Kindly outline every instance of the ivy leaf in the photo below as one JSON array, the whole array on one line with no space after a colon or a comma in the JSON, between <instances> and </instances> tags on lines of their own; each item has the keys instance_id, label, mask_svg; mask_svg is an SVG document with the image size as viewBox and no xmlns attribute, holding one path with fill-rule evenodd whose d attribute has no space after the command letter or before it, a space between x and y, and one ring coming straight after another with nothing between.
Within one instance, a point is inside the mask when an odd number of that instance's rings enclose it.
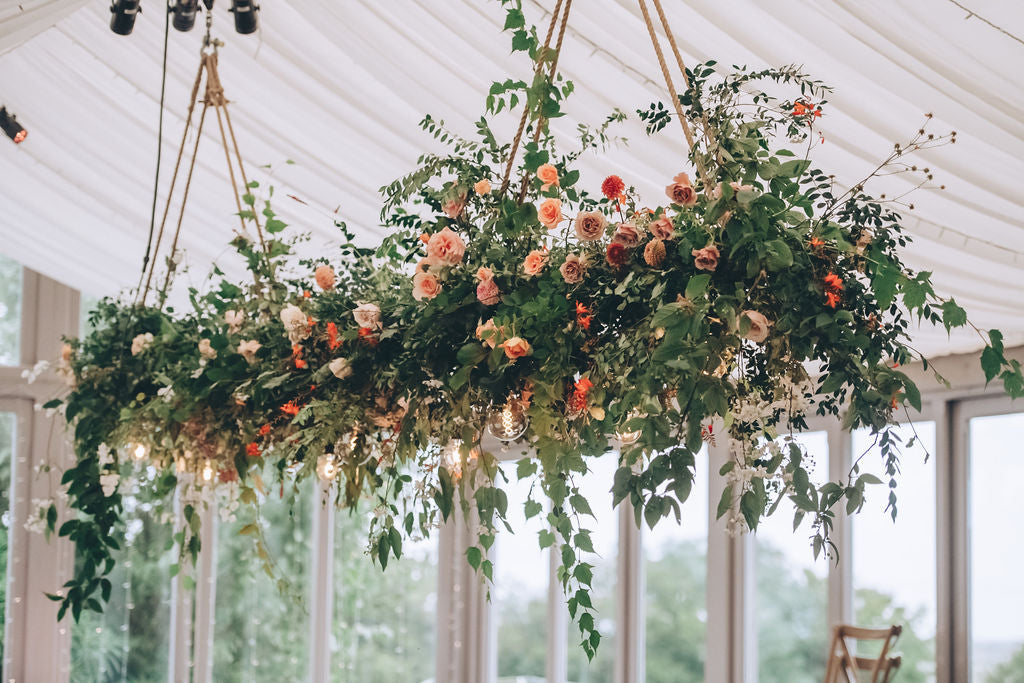
<instances>
[{"instance_id":1,"label":"ivy leaf","mask_svg":"<svg viewBox=\"0 0 1024 683\"><path fill-rule=\"evenodd\" d=\"M711 278L710 274L701 274L690 278L685 290L685 294L686 298L693 300L704 294L708 287Z\"/></svg>"},{"instance_id":2,"label":"ivy leaf","mask_svg":"<svg viewBox=\"0 0 1024 683\"><path fill-rule=\"evenodd\" d=\"M942 304L943 319L943 323L948 332L954 327L963 327L967 322L967 318L966 311L956 303L952 298Z\"/></svg>"}]
</instances>

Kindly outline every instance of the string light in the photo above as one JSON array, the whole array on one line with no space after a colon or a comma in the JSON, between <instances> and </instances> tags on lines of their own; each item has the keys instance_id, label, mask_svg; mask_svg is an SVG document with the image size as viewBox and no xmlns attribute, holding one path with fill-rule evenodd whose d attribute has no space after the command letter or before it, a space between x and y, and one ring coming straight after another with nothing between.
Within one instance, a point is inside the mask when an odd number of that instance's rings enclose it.
<instances>
[{"instance_id":1,"label":"string light","mask_svg":"<svg viewBox=\"0 0 1024 683\"><path fill-rule=\"evenodd\" d=\"M624 425L634 419L635 419L641 416L634 411L628 415L624 424L616 433L616 438L624 445L631 445L637 442L640 438L642 434L642 430L640 429L629 431L625 429Z\"/></svg>"},{"instance_id":2,"label":"string light","mask_svg":"<svg viewBox=\"0 0 1024 683\"><path fill-rule=\"evenodd\" d=\"M529 419L521 401L513 397L509 398L500 410L493 410L487 422L487 431L496 438L504 442L514 441L523 435L529 426Z\"/></svg>"},{"instance_id":3,"label":"string light","mask_svg":"<svg viewBox=\"0 0 1024 683\"><path fill-rule=\"evenodd\" d=\"M140 461L146 458L147 454L147 450L146 446L142 444L138 444L133 451L133 456L135 460Z\"/></svg>"},{"instance_id":4,"label":"string light","mask_svg":"<svg viewBox=\"0 0 1024 683\"><path fill-rule=\"evenodd\" d=\"M0 107L0 127L7 136L12 139L15 144L21 143L27 135L27 131L16 119L14 115L8 113L5 107Z\"/></svg>"},{"instance_id":5,"label":"string light","mask_svg":"<svg viewBox=\"0 0 1024 683\"><path fill-rule=\"evenodd\" d=\"M212 481L214 473L214 470L210 461L208 460L204 462L204 465L201 472L202 478L204 482L208 483Z\"/></svg>"},{"instance_id":6,"label":"string light","mask_svg":"<svg viewBox=\"0 0 1024 683\"><path fill-rule=\"evenodd\" d=\"M110 23L110 28L115 34L122 35L129 35L133 31L137 15L140 10L140 0L114 0L110 9L112 15Z\"/></svg>"},{"instance_id":7,"label":"string light","mask_svg":"<svg viewBox=\"0 0 1024 683\"><path fill-rule=\"evenodd\" d=\"M320 479L325 482L329 482L334 480L338 473L338 467L333 453L325 453L318 458L316 471Z\"/></svg>"}]
</instances>

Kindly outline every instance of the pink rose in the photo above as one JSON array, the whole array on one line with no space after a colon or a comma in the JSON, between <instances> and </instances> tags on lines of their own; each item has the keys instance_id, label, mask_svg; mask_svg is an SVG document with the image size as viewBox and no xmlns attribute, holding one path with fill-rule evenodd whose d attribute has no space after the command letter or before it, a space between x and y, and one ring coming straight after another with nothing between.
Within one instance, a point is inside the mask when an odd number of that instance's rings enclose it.
<instances>
[{"instance_id":1,"label":"pink rose","mask_svg":"<svg viewBox=\"0 0 1024 683\"><path fill-rule=\"evenodd\" d=\"M756 343L764 342L767 337L769 328L771 324L764 315L758 312L750 310L745 310L740 314L750 320L750 328L743 337Z\"/></svg>"},{"instance_id":2,"label":"pink rose","mask_svg":"<svg viewBox=\"0 0 1024 683\"><path fill-rule=\"evenodd\" d=\"M557 168L550 164L544 164L538 168L536 173L537 177L543 184L543 190L547 190L551 186L559 186L559 181Z\"/></svg>"},{"instance_id":3,"label":"pink rose","mask_svg":"<svg viewBox=\"0 0 1024 683\"><path fill-rule=\"evenodd\" d=\"M649 228L653 235L659 239L666 240L672 239L674 235L674 227L672 221L663 213L650 223Z\"/></svg>"},{"instance_id":4,"label":"pink rose","mask_svg":"<svg viewBox=\"0 0 1024 683\"><path fill-rule=\"evenodd\" d=\"M535 250L530 252L524 261L523 270L527 276L533 276L538 274L543 268L547 259L547 255L545 251L539 250Z\"/></svg>"},{"instance_id":5,"label":"pink rose","mask_svg":"<svg viewBox=\"0 0 1024 683\"><path fill-rule=\"evenodd\" d=\"M258 341L252 340L243 340L238 344L237 352L244 357L247 362L251 364L255 362L257 353L260 349L261 345Z\"/></svg>"},{"instance_id":6,"label":"pink rose","mask_svg":"<svg viewBox=\"0 0 1024 683\"><path fill-rule=\"evenodd\" d=\"M335 283L336 277L335 271L329 265L321 265L315 269L314 276L315 282L321 289L326 291L333 289Z\"/></svg>"},{"instance_id":7,"label":"pink rose","mask_svg":"<svg viewBox=\"0 0 1024 683\"><path fill-rule=\"evenodd\" d=\"M666 187L666 193L673 203L687 207L691 207L695 205L697 200L696 192L694 190L686 173L680 173L673 179L673 183Z\"/></svg>"},{"instance_id":8,"label":"pink rose","mask_svg":"<svg viewBox=\"0 0 1024 683\"><path fill-rule=\"evenodd\" d=\"M700 249L695 249L691 251L694 258L695 265L698 270L715 271L719 262L720 254L716 246L712 244Z\"/></svg>"},{"instance_id":9,"label":"pink rose","mask_svg":"<svg viewBox=\"0 0 1024 683\"><path fill-rule=\"evenodd\" d=\"M502 333L502 329L496 326L492 318L485 323L477 326L475 336L492 349L498 345L498 340Z\"/></svg>"},{"instance_id":10,"label":"pink rose","mask_svg":"<svg viewBox=\"0 0 1024 683\"><path fill-rule=\"evenodd\" d=\"M479 301L485 305L489 306L496 305L500 300L500 291L497 284L492 277L480 281L476 290L476 294Z\"/></svg>"},{"instance_id":11,"label":"pink rose","mask_svg":"<svg viewBox=\"0 0 1024 683\"><path fill-rule=\"evenodd\" d=\"M582 281L587 265L586 260L575 254L568 254L564 262L559 270L565 282L569 284L576 284Z\"/></svg>"},{"instance_id":12,"label":"pink rose","mask_svg":"<svg viewBox=\"0 0 1024 683\"><path fill-rule=\"evenodd\" d=\"M637 246L640 242L641 238L640 233L637 227L634 223L619 223L613 235L613 242L617 243L630 248Z\"/></svg>"},{"instance_id":13,"label":"pink rose","mask_svg":"<svg viewBox=\"0 0 1024 683\"><path fill-rule=\"evenodd\" d=\"M419 301L436 297L441 290L441 285L439 280L436 275L430 272L419 272L414 275L413 282L413 296Z\"/></svg>"},{"instance_id":14,"label":"pink rose","mask_svg":"<svg viewBox=\"0 0 1024 683\"><path fill-rule=\"evenodd\" d=\"M482 196L490 193L492 188L491 187L491 183L486 179L482 179L474 184L473 188L475 193Z\"/></svg>"},{"instance_id":15,"label":"pink rose","mask_svg":"<svg viewBox=\"0 0 1024 683\"><path fill-rule=\"evenodd\" d=\"M741 184L737 181L731 181L730 186L734 192L747 191L753 191L754 187L749 184Z\"/></svg>"},{"instance_id":16,"label":"pink rose","mask_svg":"<svg viewBox=\"0 0 1024 683\"><path fill-rule=\"evenodd\" d=\"M439 232L431 236L426 246L427 256L438 262L450 265L458 264L463 258L466 246L460 236L449 228L445 227Z\"/></svg>"},{"instance_id":17,"label":"pink rose","mask_svg":"<svg viewBox=\"0 0 1024 683\"><path fill-rule=\"evenodd\" d=\"M575 219L575 231L578 238L582 241L598 241L604 234L607 223L605 216L600 211L593 211L591 212L580 212Z\"/></svg>"},{"instance_id":18,"label":"pink rose","mask_svg":"<svg viewBox=\"0 0 1024 683\"><path fill-rule=\"evenodd\" d=\"M381 327L380 319L381 315L380 307L372 303L360 303L357 308L352 311L353 317L360 328L372 328Z\"/></svg>"},{"instance_id":19,"label":"pink rose","mask_svg":"<svg viewBox=\"0 0 1024 683\"><path fill-rule=\"evenodd\" d=\"M459 217L459 216L464 210L466 202L466 195L463 193L457 197L447 200L442 206L442 210L447 217L453 220Z\"/></svg>"},{"instance_id":20,"label":"pink rose","mask_svg":"<svg viewBox=\"0 0 1024 683\"><path fill-rule=\"evenodd\" d=\"M562 220L561 201L555 198L550 198L543 201L538 210L538 216L541 224L550 229L555 229Z\"/></svg>"},{"instance_id":21,"label":"pink rose","mask_svg":"<svg viewBox=\"0 0 1024 683\"><path fill-rule=\"evenodd\" d=\"M531 346L526 340L519 337L512 337L505 341L502 345L506 355L509 359L514 360L529 354L531 351Z\"/></svg>"}]
</instances>

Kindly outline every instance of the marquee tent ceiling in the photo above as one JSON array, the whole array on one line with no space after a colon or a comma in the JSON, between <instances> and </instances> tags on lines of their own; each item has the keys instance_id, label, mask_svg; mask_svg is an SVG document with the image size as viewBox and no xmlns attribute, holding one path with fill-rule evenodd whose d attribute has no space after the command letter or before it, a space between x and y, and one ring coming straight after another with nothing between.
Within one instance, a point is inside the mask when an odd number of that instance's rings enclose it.
<instances>
[{"instance_id":1,"label":"marquee tent ceiling","mask_svg":"<svg viewBox=\"0 0 1024 683\"><path fill-rule=\"evenodd\" d=\"M665 4L688 63L709 59L754 67L795 63L836 88L820 124L825 139L815 159L846 185L863 178L897 141L911 137L931 111L933 132L958 131L958 143L925 153L920 160L947 189L915 192L906 225L915 239L905 258L915 268L933 270L941 292L955 295L981 327L999 326L1014 341L1024 341L1024 84L1019 75L1024 55L1024 4L999 0L963 0L962 4L1013 35L1002 33L949 0L788 0L784 2L669 0ZM239 37L223 0L215 8L214 32L227 43L221 52L221 73L244 155L250 168L270 163L278 210L294 226L313 235L306 253L322 253L338 243L332 217L342 218L368 244L380 240L378 188L412 168L419 153L435 146L416 126L426 112L470 135L491 81L528 74L529 65L510 55L497 3L468 0L445 2L349 0L263 1L260 32ZM0 99L30 131L21 146L0 139L0 253L93 295L109 294L136 282L147 235L155 160L163 29L159 0L146 0L132 36L110 33L108 3L100 0L3 0L0 6ZM555 130L568 138L579 121L598 122L616 106L630 112L664 96L655 59L635 0L581 0L574 5L560 66L577 88ZM183 232L189 280L198 286L214 261L234 274L240 267L226 246L234 222L222 151L211 127L203 143ZM629 141L585 162L581 181L594 189L609 172L619 173L655 202L668 178L685 167L682 139L674 129L648 140L634 118L621 132ZM163 151L163 178L170 176L203 33L199 26L187 35L171 31ZM930 354L976 349L978 337L922 331L917 343ZM524 0L528 19L543 24L554 0ZM900 193L907 181L900 175L877 185L876 192Z\"/></svg>"}]
</instances>

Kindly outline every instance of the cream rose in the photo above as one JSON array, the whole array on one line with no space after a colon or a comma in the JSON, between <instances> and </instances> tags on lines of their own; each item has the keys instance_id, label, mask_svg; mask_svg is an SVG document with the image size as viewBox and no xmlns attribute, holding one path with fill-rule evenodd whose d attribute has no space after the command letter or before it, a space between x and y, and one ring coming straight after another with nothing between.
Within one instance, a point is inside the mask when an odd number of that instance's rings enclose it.
<instances>
[{"instance_id":1,"label":"cream rose","mask_svg":"<svg viewBox=\"0 0 1024 683\"><path fill-rule=\"evenodd\" d=\"M604 234L607 223L605 216L600 211L593 211L591 212L580 212L575 219L575 231L578 238L582 241L598 241Z\"/></svg>"},{"instance_id":2,"label":"cream rose","mask_svg":"<svg viewBox=\"0 0 1024 683\"><path fill-rule=\"evenodd\" d=\"M312 330L307 315L299 308L293 304L289 304L280 312L280 317L287 333L290 341L293 345L298 343L307 338Z\"/></svg>"},{"instance_id":3,"label":"cream rose","mask_svg":"<svg viewBox=\"0 0 1024 683\"><path fill-rule=\"evenodd\" d=\"M436 275L430 272L419 272L414 275L413 282L413 296L419 301L435 298L441 290L440 282Z\"/></svg>"},{"instance_id":4,"label":"cream rose","mask_svg":"<svg viewBox=\"0 0 1024 683\"><path fill-rule=\"evenodd\" d=\"M256 360L256 355L262 346L258 341L252 340L244 340L238 345L237 352L245 358L245 360L251 364Z\"/></svg>"},{"instance_id":5,"label":"cream rose","mask_svg":"<svg viewBox=\"0 0 1024 683\"><path fill-rule=\"evenodd\" d=\"M154 335L148 332L137 335L133 338L131 345L131 353L133 356L137 356L148 348L154 342Z\"/></svg>"},{"instance_id":6,"label":"cream rose","mask_svg":"<svg viewBox=\"0 0 1024 683\"><path fill-rule=\"evenodd\" d=\"M347 359L343 358L335 358L328 365L331 372L339 379L344 379L350 376L353 371Z\"/></svg>"},{"instance_id":7,"label":"cream rose","mask_svg":"<svg viewBox=\"0 0 1024 683\"><path fill-rule=\"evenodd\" d=\"M758 312L750 310L746 310L741 313L741 316L745 316L750 322L750 328L743 337L757 343L761 343L767 339L769 328L772 323L762 314Z\"/></svg>"},{"instance_id":8,"label":"cream rose","mask_svg":"<svg viewBox=\"0 0 1024 683\"><path fill-rule=\"evenodd\" d=\"M208 359L213 359L217 357L217 351L211 345L211 340L208 338L204 338L199 341L198 348L199 352L202 357Z\"/></svg>"},{"instance_id":9,"label":"cream rose","mask_svg":"<svg viewBox=\"0 0 1024 683\"><path fill-rule=\"evenodd\" d=\"M377 328L381 327L380 319L381 317L381 310L376 304L370 303L360 303L358 307L352 311L353 317L356 323L362 328Z\"/></svg>"},{"instance_id":10,"label":"cream rose","mask_svg":"<svg viewBox=\"0 0 1024 683\"><path fill-rule=\"evenodd\" d=\"M245 321L245 316L242 311L230 310L225 312L224 317L225 321L228 325L229 329L229 333L237 333L241 328Z\"/></svg>"},{"instance_id":11,"label":"cream rose","mask_svg":"<svg viewBox=\"0 0 1024 683\"><path fill-rule=\"evenodd\" d=\"M559 269L564 281L569 284L576 284L582 281L584 275L586 270L587 263L585 259L576 254L568 254L565 260Z\"/></svg>"}]
</instances>

